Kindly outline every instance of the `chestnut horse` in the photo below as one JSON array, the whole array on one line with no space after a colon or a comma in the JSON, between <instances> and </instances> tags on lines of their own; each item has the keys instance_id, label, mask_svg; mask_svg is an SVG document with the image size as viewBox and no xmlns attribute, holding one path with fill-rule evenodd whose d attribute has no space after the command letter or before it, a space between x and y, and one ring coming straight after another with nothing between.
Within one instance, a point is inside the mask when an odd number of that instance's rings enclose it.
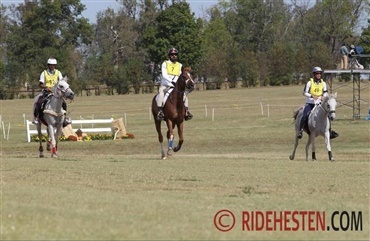
<instances>
[{"instance_id":1,"label":"chestnut horse","mask_svg":"<svg viewBox=\"0 0 370 241\"><path fill-rule=\"evenodd\" d=\"M190 93L194 88L194 82L190 73L189 69L184 68L177 81L174 87L167 90L167 92L170 92L168 96L166 102L166 93L164 99L165 103L163 107L164 121L166 122L167 128L168 149L166 155L163 146L163 136L161 130L161 121L157 120L157 116L158 110L156 99L157 95L153 97L152 104L152 112L154 119L159 142L160 142L162 159L166 159L172 155L172 149L175 153L180 150L184 140L183 137L183 124L185 116L184 96ZM174 135L173 131L175 127L177 127L179 139L178 145L173 149L174 139Z\"/></svg>"}]
</instances>

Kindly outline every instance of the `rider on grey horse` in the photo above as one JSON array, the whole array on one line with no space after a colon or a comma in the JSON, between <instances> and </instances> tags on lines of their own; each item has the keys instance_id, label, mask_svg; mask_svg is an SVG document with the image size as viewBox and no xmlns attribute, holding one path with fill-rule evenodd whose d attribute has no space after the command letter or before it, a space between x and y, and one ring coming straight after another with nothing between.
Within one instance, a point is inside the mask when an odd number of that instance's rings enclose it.
<instances>
[{"instance_id":1,"label":"rider on grey horse","mask_svg":"<svg viewBox=\"0 0 370 241\"><path fill-rule=\"evenodd\" d=\"M326 82L324 82L321 78L322 72L323 72L321 68L319 67L314 67L312 73L313 71L314 78L311 78L306 84L304 90L303 95L307 97L306 102L306 103L300 123L300 130L298 134L298 139L301 139L303 135L304 126L306 125L308 118L309 115L311 111L314 107L315 105L320 103L322 99L322 97L326 97L328 95ZM336 138L339 134L329 129L330 135L330 139Z\"/></svg>"},{"instance_id":2,"label":"rider on grey horse","mask_svg":"<svg viewBox=\"0 0 370 241\"><path fill-rule=\"evenodd\" d=\"M40 88L42 88L42 92L35 103L34 110L34 120L31 122L36 125L37 125L39 121L39 114L41 110L41 107L42 103L48 95L52 93L52 89L51 89L57 82L63 78L61 72L57 69L55 68L57 64L57 60L54 58L49 58L47 61L48 68L42 72L40 76L39 83ZM67 126L67 125L72 123L71 119L70 119L66 117L63 126ZM62 106L62 107L65 111L67 110L67 106L64 100Z\"/></svg>"}]
</instances>

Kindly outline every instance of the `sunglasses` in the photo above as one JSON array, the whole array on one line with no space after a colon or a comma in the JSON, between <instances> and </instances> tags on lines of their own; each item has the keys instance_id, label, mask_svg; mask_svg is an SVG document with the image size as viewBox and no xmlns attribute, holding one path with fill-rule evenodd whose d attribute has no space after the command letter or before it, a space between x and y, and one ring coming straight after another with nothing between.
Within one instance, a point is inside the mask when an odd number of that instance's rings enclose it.
<instances>
[{"instance_id":1,"label":"sunglasses","mask_svg":"<svg viewBox=\"0 0 370 241\"><path fill-rule=\"evenodd\" d=\"M170 56L177 56L179 54L171 53Z\"/></svg>"},{"instance_id":2,"label":"sunglasses","mask_svg":"<svg viewBox=\"0 0 370 241\"><path fill-rule=\"evenodd\" d=\"M316 75L321 75L323 73L313 73Z\"/></svg>"}]
</instances>

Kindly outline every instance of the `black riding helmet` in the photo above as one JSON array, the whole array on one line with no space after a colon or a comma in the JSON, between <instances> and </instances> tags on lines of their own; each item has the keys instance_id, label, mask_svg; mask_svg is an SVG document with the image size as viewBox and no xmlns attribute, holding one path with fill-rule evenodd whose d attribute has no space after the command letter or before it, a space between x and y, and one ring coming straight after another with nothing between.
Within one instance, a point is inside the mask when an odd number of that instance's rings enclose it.
<instances>
[{"instance_id":1,"label":"black riding helmet","mask_svg":"<svg viewBox=\"0 0 370 241\"><path fill-rule=\"evenodd\" d=\"M176 48L172 48L168 51L168 55L174 54L178 55L178 50Z\"/></svg>"}]
</instances>

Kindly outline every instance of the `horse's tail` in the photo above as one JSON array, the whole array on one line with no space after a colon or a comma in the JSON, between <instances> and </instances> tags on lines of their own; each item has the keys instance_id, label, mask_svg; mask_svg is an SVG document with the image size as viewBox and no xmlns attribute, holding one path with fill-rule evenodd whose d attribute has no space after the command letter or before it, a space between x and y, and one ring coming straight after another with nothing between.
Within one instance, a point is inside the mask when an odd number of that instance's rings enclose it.
<instances>
[{"instance_id":1,"label":"horse's tail","mask_svg":"<svg viewBox=\"0 0 370 241\"><path fill-rule=\"evenodd\" d=\"M295 121L297 117L299 112L301 112L299 111L305 107L301 106L300 107L293 111L293 117Z\"/></svg>"}]
</instances>

